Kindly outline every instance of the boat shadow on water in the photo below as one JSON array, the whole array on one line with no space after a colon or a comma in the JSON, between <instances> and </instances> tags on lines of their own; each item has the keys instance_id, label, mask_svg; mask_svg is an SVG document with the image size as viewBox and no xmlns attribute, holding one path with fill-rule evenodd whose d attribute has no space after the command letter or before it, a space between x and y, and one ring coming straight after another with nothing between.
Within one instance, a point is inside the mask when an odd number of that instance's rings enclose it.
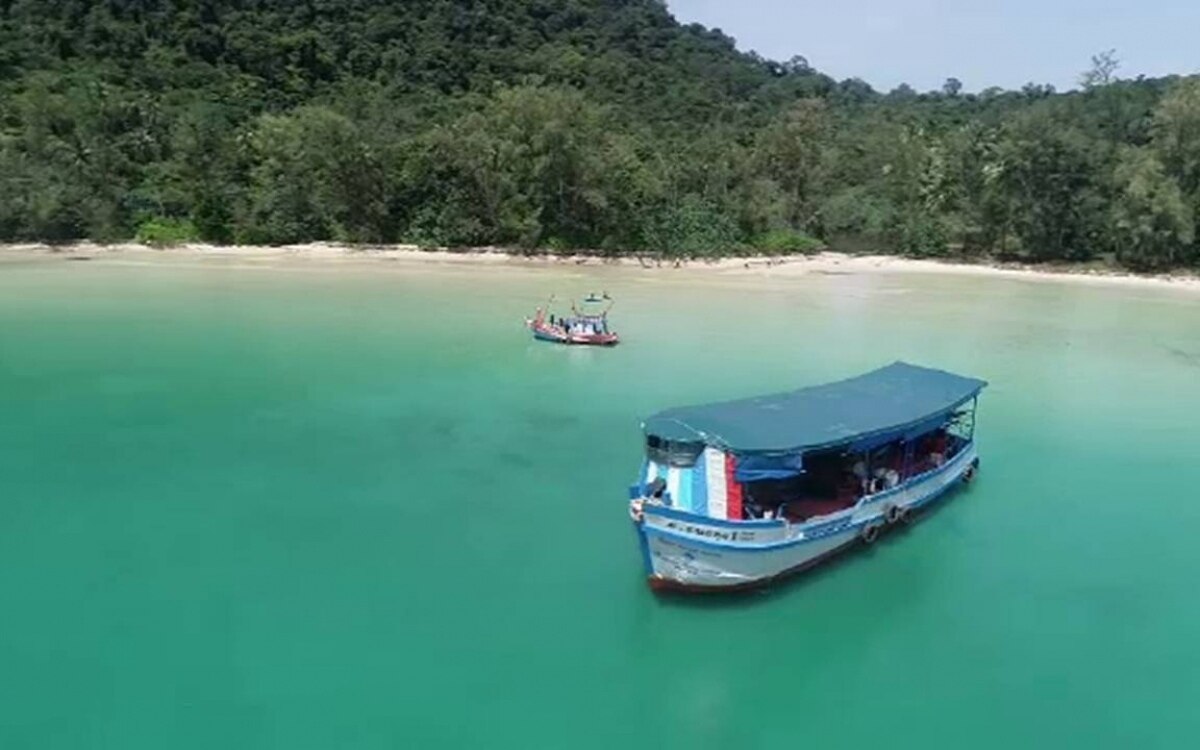
<instances>
[{"instance_id":1,"label":"boat shadow on water","mask_svg":"<svg viewBox=\"0 0 1200 750\"><path fill-rule=\"evenodd\" d=\"M920 535L922 523L957 498L971 494L974 484L960 483L945 492L914 513L909 524L888 528L875 542L868 544L857 539L840 552L809 566L745 588L697 592L670 588L653 590L653 597L664 606L691 609L719 609L765 605L803 590L840 571L887 554L893 546L915 542Z\"/></svg>"}]
</instances>

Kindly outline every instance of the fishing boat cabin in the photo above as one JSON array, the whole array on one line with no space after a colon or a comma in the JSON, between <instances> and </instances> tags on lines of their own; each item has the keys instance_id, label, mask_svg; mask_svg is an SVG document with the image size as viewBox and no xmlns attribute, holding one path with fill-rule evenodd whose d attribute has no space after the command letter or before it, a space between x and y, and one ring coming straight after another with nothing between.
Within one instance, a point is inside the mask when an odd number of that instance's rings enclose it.
<instances>
[{"instance_id":1,"label":"fishing boat cabin","mask_svg":"<svg viewBox=\"0 0 1200 750\"><path fill-rule=\"evenodd\" d=\"M639 481L630 490L630 512L637 528L647 577L655 588L724 589L760 585L812 565L858 542L871 543L887 528L910 523L914 515L958 483L972 480L979 464L975 443L975 415L985 381L903 363L897 363L855 378L776 395L664 411L645 420L645 457Z\"/></svg>"}]
</instances>

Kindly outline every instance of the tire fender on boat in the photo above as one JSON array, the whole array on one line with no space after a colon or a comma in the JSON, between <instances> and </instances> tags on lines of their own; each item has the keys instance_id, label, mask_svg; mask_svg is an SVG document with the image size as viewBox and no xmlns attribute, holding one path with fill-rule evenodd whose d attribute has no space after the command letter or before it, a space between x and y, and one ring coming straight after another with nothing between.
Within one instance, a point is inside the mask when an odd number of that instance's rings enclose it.
<instances>
[{"instance_id":1,"label":"tire fender on boat","mask_svg":"<svg viewBox=\"0 0 1200 750\"><path fill-rule=\"evenodd\" d=\"M634 523L641 524L644 520L644 501L639 499L631 501L630 506L630 516Z\"/></svg>"},{"instance_id":2,"label":"tire fender on boat","mask_svg":"<svg viewBox=\"0 0 1200 750\"><path fill-rule=\"evenodd\" d=\"M979 463L979 459L975 458L965 472L963 474L962 478L964 483L969 484L975 479L978 469Z\"/></svg>"},{"instance_id":3,"label":"tire fender on boat","mask_svg":"<svg viewBox=\"0 0 1200 750\"><path fill-rule=\"evenodd\" d=\"M860 532L860 536L863 542L869 545L874 543L878 538L880 533L881 523L873 522L863 526Z\"/></svg>"},{"instance_id":4,"label":"tire fender on boat","mask_svg":"<svg viewBox=\"0 0 1200 750\"><path fill-rule=\"evenodd\" d=\"M899 514L898 519L901 524L908 525L912 523L913 519L913 513L911 507L905 506L899 508Z\"/></svg>"},{"instance_id":5,"label":"tire fender on boat","mask_svg":"<svg viewBox=\"0 0 1200 750\"><path fill-rule=\"evenodd\" d=\"M893 525L899 521L902 512L900 507L894 504L890 504L885 507L883 515L886 521L889 525Z\"/></svg>"}]
</instances>

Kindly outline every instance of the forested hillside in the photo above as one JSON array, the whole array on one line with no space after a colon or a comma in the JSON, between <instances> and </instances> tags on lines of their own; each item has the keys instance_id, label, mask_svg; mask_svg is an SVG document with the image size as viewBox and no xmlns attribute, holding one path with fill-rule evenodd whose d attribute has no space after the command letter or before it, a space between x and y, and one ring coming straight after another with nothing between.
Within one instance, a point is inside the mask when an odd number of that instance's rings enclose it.
<instances>
[{"instance_id":1,"label":"forested hillside","mask_svg":"<svg viewBox=\"0 0 1200 750\"><path fill-rule=\"evenodd\" d=\"M882 95L860 81L837 82L810 69L801 58L782 64L743 54L721 33L677 23L658 0L0 0L0 240L128 239L264 243L334 240L686 255L801 251L820 243L921 256L974 255L1041 261L1109 259L1140 271L1196 264L1200 190L1200 79L1118 81L1108 58L1098 58L1081 91L1058 95L1045 86L968 95L951 79L943 91L919 94L906 87Z\"/></svg>"}]
</instances>

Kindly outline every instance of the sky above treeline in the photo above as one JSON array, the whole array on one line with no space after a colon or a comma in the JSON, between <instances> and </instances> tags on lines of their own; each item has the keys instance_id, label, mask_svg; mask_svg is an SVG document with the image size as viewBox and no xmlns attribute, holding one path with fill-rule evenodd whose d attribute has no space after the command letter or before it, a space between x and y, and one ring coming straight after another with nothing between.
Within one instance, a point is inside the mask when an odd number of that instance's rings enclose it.
<instances>
[{"instance_id":1,"label":"sky above treeline","mask_svg":"<svg viewBox=\"0 0 1200 750\"><path fill-rule=\"evenodd\" d=\"M1150 0L1115 2L1108 0L839 0L820 2L801 0L668 0L669 8L682 23L696 22L720 29L737 40L739 49L782 61L801 54L815 68L838 79L858 77L884 92L904 82L921 91L939 89L948 77L960 78L968 92L992 87L1019 88L1028 82L1050 83L1060 90L1073 89L1095 53L1114 48L1120 61L1119 78L1200 73L1200 46L1195 39L1200 23L1200 0Z\"/></svg>"}]
</instances>

